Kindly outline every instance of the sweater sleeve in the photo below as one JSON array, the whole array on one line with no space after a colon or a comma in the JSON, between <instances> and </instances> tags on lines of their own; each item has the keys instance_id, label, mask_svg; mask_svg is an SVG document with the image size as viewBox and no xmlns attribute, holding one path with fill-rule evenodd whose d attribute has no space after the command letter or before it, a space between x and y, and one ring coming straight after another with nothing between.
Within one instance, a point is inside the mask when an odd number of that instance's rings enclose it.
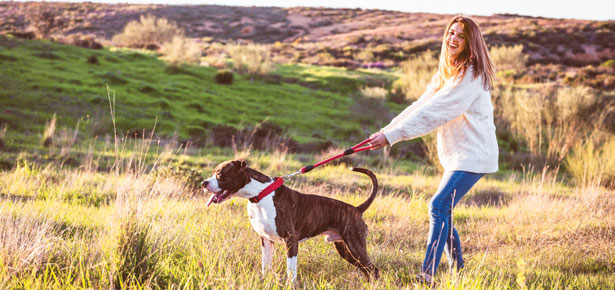
<instances>
[{"instance_id":1,"label":"sweater sleeve","mask_svg":"<svg viewBox=\"0 0 615 290\"><path fill-rule=\"evenodd\" d=\"M474 78L472 69L466 71L464 77L456 85L450 86L446 86L434 94L431 98L402 116L396 120L395 119L382 131L391 145L403 140L407 140L422 136L429 133L444 124L466 112L467 110L480 94L483 89L481 78Z\"/></svg>"},{"instance_id":2,"label":"sweater sleeve","mask_svg":"<svg viewBox=\"0 0 615 290\"><path fill-rule=\"evenodd\" d=\"M394 118L393 118L391 122L380 130L380 133L391 129L398 125L400 121L406 118L410 114L416 110L420 107L435 93L435 89L431 83L427 87L425 92L414 102L400 113Z\"/></svg>"}]
</instances>

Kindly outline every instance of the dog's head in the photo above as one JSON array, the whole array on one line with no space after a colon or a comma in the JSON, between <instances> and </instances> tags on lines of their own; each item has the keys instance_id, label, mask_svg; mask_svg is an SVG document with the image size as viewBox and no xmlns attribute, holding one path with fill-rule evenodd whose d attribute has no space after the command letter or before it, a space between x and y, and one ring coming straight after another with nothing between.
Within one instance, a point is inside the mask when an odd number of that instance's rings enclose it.
<instances>
[{"instance_id":1,"label":"dog's head","mask_svg":"<svg viewBox=\"0 0 615 290\"><path fill-rule=\"evenodd\" d=\"M231 161L226 161L220 164L215 168L211 177L203 181L201 184L205 191L213 193L208 202L207 207L212 203L221 203L229 198L250 182L250 177L247 171L246 161L240 160L233 160Z\"/></svg>"}]
</instances>

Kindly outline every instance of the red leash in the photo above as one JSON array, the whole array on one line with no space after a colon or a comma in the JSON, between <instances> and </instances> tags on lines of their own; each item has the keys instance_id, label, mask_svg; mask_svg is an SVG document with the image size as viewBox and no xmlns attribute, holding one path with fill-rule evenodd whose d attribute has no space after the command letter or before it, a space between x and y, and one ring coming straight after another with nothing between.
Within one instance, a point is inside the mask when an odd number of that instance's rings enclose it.
<instances>
[{"instance_id":1,"label":"red leash","mask_svg":"<svg viewBox=\"0 0 615 290\"><path fill-rule=\"evenodd\" d=\"M354 153L363 151L368 150L372 148L372 146L367 146L360 148L359 147L371 141L373 141L372 140L368 138L360 143L346 150L341 154L336 155L318 163L301 168L300 171L302 173L306 173L319 166L327 163L344 156L350 155Z\"/></svg>"},{"instance_id":2,"label":"red leash","mask_svg":"<svg viewBox=\"0 0 615 290\"><path fill-rule=\"evenodd\" d=\"M371 149L374 146L367 146L358 148L373 140L368 138L360 143L346 150L342 153L329 158L325 160L312 165L306 166L302 168L298 171L292 174L280 177L275 177L274 182L261 191L258 196L253 197L248 200L253 203L257 203L272 192L279 188L284 182L284 178L289 178L299 174L304 174L319 166L327 163L339 158L359 152Z\"/></svg>"}]
</instances>

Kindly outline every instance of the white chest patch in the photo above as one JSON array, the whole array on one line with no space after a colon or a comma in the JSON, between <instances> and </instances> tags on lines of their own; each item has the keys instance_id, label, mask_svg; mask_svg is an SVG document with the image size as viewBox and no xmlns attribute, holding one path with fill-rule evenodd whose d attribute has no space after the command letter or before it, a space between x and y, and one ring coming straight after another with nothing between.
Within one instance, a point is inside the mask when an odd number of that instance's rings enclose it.
<instances>
[{"instance_id":1,"label":"white chest patch","mask_svg":"<svg viewBox=\"0 0 615 290\"><path fill-rule=\"evenodd\" d=\"M261 236L274 242L285 243L280 236L279 236L275 222L276 212L273 202L273 197L276 193L272 193L264 198L258 203L247 203L247 212L253 229Z\"/></svg>"}]
</instances>

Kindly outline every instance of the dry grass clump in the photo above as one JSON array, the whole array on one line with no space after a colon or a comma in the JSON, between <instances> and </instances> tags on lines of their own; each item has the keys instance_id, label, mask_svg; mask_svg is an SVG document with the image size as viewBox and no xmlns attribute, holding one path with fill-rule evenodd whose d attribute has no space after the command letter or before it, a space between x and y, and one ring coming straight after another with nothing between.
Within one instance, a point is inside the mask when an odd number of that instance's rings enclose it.
<instances>
[{"instance_id":1,"label":"dry grass clump","mask_svg":"<svg viewBox=\"0 0 615 290\"><path fill-rule=\"evenodd\" d=\"M163 44L160 49L161 53L166 57L164 57L171 66L178 66L184 64L198 64L202 53L199 45L190 39L182 36L174 36L172 40Z\"/></svg>"},{"instance_id":2,"label":"dry grass clump","mask_svg":"<svg viewBox=\"0 0 615 290\"><path fill-rule=\"evenodd\" d=\"M275 70L276 66L270 54L269 50L266 46L254 44L240 45L242 44L230 44L226 46L226 51L232 60L232 66L234 70L241 74L248 74L254 76L260 76L269 74Z\"/></svg>"},{"instance_id":3,"label":"dry grass clump","mask_svg":"<svg viewBox=\"0 0 615 290\"><path fill-rule=\"evenodd\" d=\"M6 209L7 205L5 204L0 206L0 254L0 262L3 266L7 267L12 274L19 274L32 269L42 268L49 260L53 254L62 244L62 239L57 226L49 220L43 217L31 216L26 214L22 215L13 215Z\"/></svg>"},{"instance_id":4,"label":"dry grass clump","mask_svg":"<svg viewBox=\"0 0 615 290\"><path fill-rule=\"evenodd\" d=\"M615 136L611 136L604 140L605 138L592 137L577 145L573 148L572 152L565 160L566 167L576 184L586 187L594 184L598 184L613 188L615 185Z\"/></svg>"},{"instance_id":5,"label":"dry grass clump","mask_svg":"<svg viewBox=\"0 0 615 290\"><path fill-rule=\"evenodd\" d=\"M367 87L363 87L359 90L361 91L361 95L367 98L383 101L386 100L388 93L387 89L386 89L382 87L371 87L365 86Z\"/></svg>"},{"instance_id":6,"label":"dry grass clump","mask_svg":"<svg viewBox=\"0 0 615 290\"><path fill-rule=\"evenodd\" d=\"M54 114L50 120L46 123L46 127L44 133L43 132L42 143L43 147L47 147L47 148L52 146L54 142L54 137L56 129L56 114Z\"/></svg>"},{"instance_id":7,"label":"dry grass clump","mask_svg":"<svg viewBox=\"0 0 615 290\"><path fill-rule=\"evenodd\" d=\"M139 21L131 21L126 24L122 33L118 34L113 37L113 42L118 45L123 46L139 48L145 47L149 45L154 45L158 47L167 42L171 42L175 36L183 36L184 34L183 30L175 23L171 22L164 18L158 18L153 15L149 14L147 15L142 15Z\"/></svg>"}]
</instances>

